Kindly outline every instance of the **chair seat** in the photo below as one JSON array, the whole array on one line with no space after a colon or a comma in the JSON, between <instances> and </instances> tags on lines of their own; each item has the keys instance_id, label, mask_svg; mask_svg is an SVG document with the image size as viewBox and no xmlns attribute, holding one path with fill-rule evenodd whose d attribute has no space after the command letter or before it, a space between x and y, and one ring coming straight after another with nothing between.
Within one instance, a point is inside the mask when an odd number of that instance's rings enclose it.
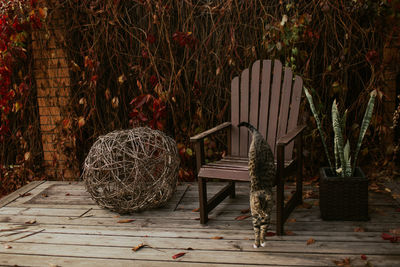
<instances>
[{"instance_id":1,"label":"chair seat","mask_svg":"<svg viewBox=\"0 0 400 267\"><path fill-rule=\"evenodd\" d=\"M218 161L206 164L201 167L198 174L198 177L207 178L212 178L233 180L242 181L250 181L248 167L248 158L246 157L227 156L222 159ZM292 160L288 161L285 161L285 168L291 164L294 161Z\"/></svg>"}]
</instances>

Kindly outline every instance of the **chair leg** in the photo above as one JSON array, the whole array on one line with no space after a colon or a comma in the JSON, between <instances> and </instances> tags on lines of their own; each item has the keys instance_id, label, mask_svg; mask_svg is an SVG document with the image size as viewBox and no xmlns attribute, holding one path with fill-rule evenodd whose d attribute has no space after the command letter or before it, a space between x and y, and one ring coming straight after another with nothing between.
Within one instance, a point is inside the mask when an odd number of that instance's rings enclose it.
<instances>
[{"instance_id":1,"label":"chair leg","mask_svg":"<svg viewBox=\"0 0 400 267\"><path fill-rule=\"evenodd\" d=\"M285 222L284 195L284 172L283 174L284 168L284 147L282 146L278 146L277 149L277 172L276 201L277 199L276 206L276 234L279 235L283 235L283 227Z\"/></svg>"},{"instance_id":2,"label":"chair leg","mask_svg":"<svg viewBox=\"0 0 400 267\"><path fill-rule=\"evenodd\" d=\"M231 191L230 196L231 200L233 197L234 199L236 195L235 192L235 183L234 181L230 181L229 183L231 188L230 189Z\"/></svg>"},{"instance_id":3,"label":"chair leg","mask_svg":"<svg viewBox=\"0 0 400 267\"><path fill-rule=\"evenodd\" d=\"M207 223L208 219L208 215L207 198L207 193L206 182L207 182L206 178L204 178L198 177L198 181L199 197L199 202L200 208L199 206L200 214L200 223L203 224Z\"/></svg>"}]
</instances>

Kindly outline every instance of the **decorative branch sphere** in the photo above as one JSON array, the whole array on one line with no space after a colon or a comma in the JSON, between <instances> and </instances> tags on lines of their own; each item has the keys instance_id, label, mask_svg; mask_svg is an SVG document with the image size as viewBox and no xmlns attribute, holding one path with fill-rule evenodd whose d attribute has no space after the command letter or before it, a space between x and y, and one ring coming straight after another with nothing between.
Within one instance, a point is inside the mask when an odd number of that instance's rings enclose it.
<instances>
[{"instance_id":1,"label":"decorative branch sphere","mask_svg":"<svg viewBox=\"0 0 400 267\"><path fill-rule=\"evenodd\" d=\"M166 203L172 196L176 188L180 161L175 141L160 131L151 129L147 127L139 127L134 129L124 130L118 130L99 137L90 150L85 160L82 176L87 190L98 205L112 210L122 214L158 207Z\"/></svg>"}]
</instances>

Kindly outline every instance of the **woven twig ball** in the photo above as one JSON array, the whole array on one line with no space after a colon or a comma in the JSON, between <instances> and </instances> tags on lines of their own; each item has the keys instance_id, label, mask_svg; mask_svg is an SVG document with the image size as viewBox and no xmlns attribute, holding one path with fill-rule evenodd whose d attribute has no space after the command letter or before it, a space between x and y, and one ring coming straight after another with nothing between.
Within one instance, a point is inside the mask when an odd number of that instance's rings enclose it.
<instances>
[{"instance_id":1,"label":"woven twig ball","mask_svg":"<svg viewBox=\"0 0 400 267\"><path fill-rule=\"evenodd\" d=\"M134 129L114 131L98 138L91 148L85 160L82 176L87 190L98 205L112 210L122 214L158 207L166 203L171 197L176 189L179 165L180 161L175 141L160 131L151 129L147 127L139 127Z\"/></svg>"}]
</instances>

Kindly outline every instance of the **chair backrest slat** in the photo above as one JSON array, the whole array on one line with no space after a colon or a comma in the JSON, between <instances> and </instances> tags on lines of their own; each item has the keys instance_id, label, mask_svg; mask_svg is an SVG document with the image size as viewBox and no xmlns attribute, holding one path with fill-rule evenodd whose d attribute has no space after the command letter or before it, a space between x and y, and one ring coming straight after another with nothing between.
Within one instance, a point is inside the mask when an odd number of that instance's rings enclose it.
<instances>
[{"instance_id":1,"label":"chair backrest slat","mask_svg":"<svg viewBox=\"0 0 400 267\"><path fill-rule=\"evenodd\" d=\"M277 138L281 137L282 136L287 132L288 120L290 103L292 90L292 81L293 77L292 72L290 68L285 68L284 76L283 81L281 92L281 97L279 113L279 120Z\"/></svg>"},{"instance_id":2,"label":"chair backrest slat","mask_svg":"<svg viewBox=\"0 0 400 267\"><path fill-rule=\"evenodd\" d=\"M260 59L253 64L251 71L251 78L250 99L250 113L249 122L257 128L258 128L258 124L259 108L259 99L260 77Z\"/></svg>"},{"instance_id":3,"label":"chair backrest slat","mask_svg":"<svg viewBox=\"0 0 400 267\"><path fill-rule=\"evenodd\" d=\"M240 76L233 78L231 86L231 120L232 124L231 137L231 155L246 157L248 153L248 149L250 141L250 136L246 128L238 129L237 124L242 121L248 121L260 131L266 139L274 153L276 152L276 143L279 138L297 126L302 89L302 78L296 75L293 80L293 74L290 68L283 68L282 63L278 60L257 60L251 67L251 69L245 69ZM292 158L293 144L290 144L285 151L285 157L288 161Z\"/></svg>"},{"instance_id":4,"label":"chair backrest slat","mask_svg":"<svg viewBox=\"0 0 400 267\"><path fill-rule=\"evenodd\" d=\"M268 115L269 111L270 99L271 75L272 60L271 62L271 60L263 60L261 78L260 99L259 118L258 129L266 139L267 135Z\"/></svg>"},{"instance_id":5,"label":"chair backrest slat","mask_svg":"<svg viewBox=\"0 0 400 267\"><path fill-rule=\"evenodd\" d=\"M249 119L249 69L245 69L241 74L240 85L240 121L248 121ZM248 153L248 141L249 137L247 128L242 127L240 130L239 136L240 138L239 155L243 157L246 157Z\"/></svg>"},{"instance_id":6,"label":"chair backrest slat","mask_svg":"<svg viewBox=\"0 0 400 267\"><path fill-rule=\"evenodd\" d=\"M240 113L239 107L240 103L239 92L239 77L236 77L232 80L231 85L231 121L232 125L231 134L231 154L234 156L239 156L239 130L237 126L237 125L240 121L239 120L239 111Z\"/></svg>"},{"instance_id":7,"label":"chair backrest slat","mask_svg":"<svg viewBox=\"0 0 400 267\"><path fill-rule=\"evenodd\" d=\"M280 90L282 82L281 78L282 74L282 63L276 59L274 62L274 68L272 85L271 89L270 104L269 116L267 131L267 141L270 145L275 155L275 147L277 131L279 111L280 95Z\"/></svg>"},{"instance_id":8,"label":"chair backrest slat","mask_svg":"<svg viewBox=\"0 0 400 267\"><path fill-rule=\"evenodd\" d=\"M299 110L301 99L303 85L303 81L301 77L297 75L296 75L294 79L294 83L292 93L290 109L287 132L288 132L296 127L298 123L299 111ZM292 142L286 147L285 154L285 159L288 160L292 158L292 154L294 143Z\"/></svg>"}]
</instances>

